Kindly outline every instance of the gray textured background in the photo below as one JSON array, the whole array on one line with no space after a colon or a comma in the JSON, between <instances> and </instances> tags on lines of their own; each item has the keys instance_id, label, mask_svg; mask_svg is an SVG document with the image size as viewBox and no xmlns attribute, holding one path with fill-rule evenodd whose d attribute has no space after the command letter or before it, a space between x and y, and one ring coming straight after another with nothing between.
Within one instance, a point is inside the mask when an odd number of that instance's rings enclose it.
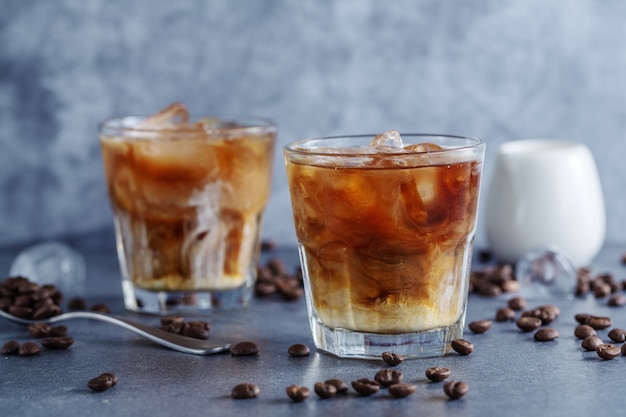
<instances>
[{"instance_id":1,"label":"gray textured background","mask_svg":"<svg viewBox=\"0 0 626 417\"><path fill-rule=\"evenodd\" d=\"M266 215L265 236L286 245L294 243L290 204L280 149L288 141L315 135L381 132L394 127L403 131L462 134L485 138L488 148L484 185L488 185L495 150L502 141L531 137L569 138L587 143L597 159L607 204L608 241L623 241L626 228L626 172L624 138L626 126L626 2L620 0L350 1L270 1L60 0L54 1L0 0L0 245L113 228L105 189L95 126L101 119L114 115L152 112L175 100L183 100L191 109L205 113L244 113L271 117L280 124L273 193ZM480 220L477 240L484 242L484 226Z\"/></svg>"}]
</instances>

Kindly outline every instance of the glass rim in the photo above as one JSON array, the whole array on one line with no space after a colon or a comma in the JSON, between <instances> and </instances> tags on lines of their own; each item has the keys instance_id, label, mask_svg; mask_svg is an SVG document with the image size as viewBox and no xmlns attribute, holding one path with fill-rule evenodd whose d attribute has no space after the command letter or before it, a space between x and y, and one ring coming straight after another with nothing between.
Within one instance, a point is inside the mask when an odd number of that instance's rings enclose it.
<instances>
[{"instance_id":1,"label":"glass rim","mask_svg":"<svg viewBox=\"0 0 626 417\"><path fill-rule=\"evenodd\" d=\"M485 141L475 137L449 134L427 133L400 133L401 138L417 137L428 138L441 138L461 141L462 140L469 141L470 143L463 145L435 150L416 152L399 151L397 152L354 152L354 147L350 148L333 148L333 152L324 152L316 151L315 148L302 148L297 146L302 144L309 143L313 141L323 141L337 139L364 139L369 138L370 142L377 134L363 134L314 137L299 140L289 143L282 149L289 154L299 155L333 157L344 157L372 155L383 155L386 157L392 157L405 156L424 154L437 155L470 150L479 148L485 145Z\"/></svg>"},{"instance_id":2,"label":"glass rim","mask_svg":"<svg viewBox=\"0 0 626 417\"><path fill-rule=\"evenodd\" d=\"M98 129L99 133L108 132L116 132L121 136L131 133L134 134L149 134L153 135L160 134L198 134L199 130L196 124L198 121L194 122L188 127L157 126L151 127L136 127L138 123L152 116L153 115L128 115L130 116L113 117L105 119L98 124ZM265 117L240 114L211 114L202 117L205 118L214 118L223 123L248 121L246 122L250 122L242 126L220 127L212 127L208 124L202 124L202 131L212 135L231 135L254 134L275 133L278 128L276 122L272 119Z\"/></svg>"}]
</instances>

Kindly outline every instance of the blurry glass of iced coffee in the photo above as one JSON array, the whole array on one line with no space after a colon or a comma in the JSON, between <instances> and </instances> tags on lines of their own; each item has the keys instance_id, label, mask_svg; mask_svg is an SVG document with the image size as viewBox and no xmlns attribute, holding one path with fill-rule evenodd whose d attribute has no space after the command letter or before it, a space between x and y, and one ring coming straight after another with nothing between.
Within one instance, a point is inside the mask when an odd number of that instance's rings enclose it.
<instances>
[{"instance_id":1,"label":"blurry glass of iced coffee","mask_svg":"<svg viewBox=\"0 0 626 417\"><path fill-rule=\"evenodd\" d=\"M277 128L273 122L260 118L238 117L228 118L208 117L191 121L184 104L176 103L154 115L147 117L129 117L107 120L100 125L100 141L110 199L112 204L125 305L130 310L165 314L172 311L191 312L245 307L250 299L256 274L263 211L270 193L272 162Z\"/></svg>"},{"instance_id":2,"label":"blurry glass of iced coffee","mask_svg":"<svg viewBox=\"0 0 626 417\"><path fill-rule=\"evenodd\" d=\"M480 183L485 144L479 139L442 135L408 134L400 136L396 130L379 135L339 137L302 140L285 146L284 153L311 327L316 347L340 357L380 359L382 352L390 351L408 358L438 356L447 353L451 341L462 336L464 324L473 239L476 225Z\"/></svg>"}]
</instances>

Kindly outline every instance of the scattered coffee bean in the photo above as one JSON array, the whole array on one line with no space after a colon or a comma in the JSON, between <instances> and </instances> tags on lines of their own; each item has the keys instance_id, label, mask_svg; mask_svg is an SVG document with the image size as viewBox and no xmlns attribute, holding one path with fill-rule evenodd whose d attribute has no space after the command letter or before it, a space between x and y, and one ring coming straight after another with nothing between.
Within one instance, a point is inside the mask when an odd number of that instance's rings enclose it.
<instances>
[{"instance_id":1,"label":"scattered coffee bean","mask_svg":"<svg viewBox=\"0 0 626 417\"><path fill-rule=\"evenodd\" d=\"M506 307L498 309L495 315L495 321L498 322L502 322L511 321L515 319L515 311L509 307Z\"/></svg>"},{"instance_id":2,"label":"scattered coffee bean","mask_svg":"<svg viewBox=\"0 0 626 417\"><path fill-rule=\"evenodd\" d=\"M559 334L557 330L553 328L547 327L548 328L543 328L538 330L534 335L534 340L542 342L547 341L551 341L559 337Z\"/></svg>"},{"instance_id":3,"label":"scattered coffee bean","mask_svg":"<svg viewBox=\"0 0 626 417\"><path fill-rule=\"evenodd\" d=\"M542 322L540 318L528 316L524 316L519 318L516 322L517 327L521 329L522 331L527 332L533 331L537 329L541 326Z\"/></svg>"},{"instance_id":4,"label":"scattered coffee bean","mask_svg":"<svg viewBox=\"0 0 626 417\"><path fill-rule=\"evenodd\" d=\"M95 392L103 392L109 389L117 383L117 378L111 373L104 373L89 380L87 384L88 388Z\"/></svg>"},{"instance_id":5,"label":"scattered coffee bean","mask_svg":"<svg viewBox=\"0 0 626 417\"><path fill-rule=\"evenodd\" d=\"M232 347L230 351L233 356L248 356L257 355L259 352L258 346L253 342L248 341L244 341L236 344Z\"/></svg>"},{"instance_id":6,"label":"scattered coffee bean","mask_svg":"<svg viewBox=\"0 0 626 417\"><path fill-rule=\"evenodd\" d=\"M333 397L337 394L337 390L335 386L324 382L316 382L314 385L314 391L321 399L325 399Z\"/></svg>"},{"instance_id":7,"label":"scattered coffee bean","mask_svg":"<svg viewBox=\"0 0 626 417\"><path fill-rule=\"evenodd\" d=\"M342 380L334 378L335 379L329 379L325 381L323 381L327 384L333 385L335 387L338 394L343 394L347 392L349 388L347 384Z\"/></svg>"},{"instance_id":8,"label":"scattered coffee bean","mask_svg":"<svg viewBox=\"0 0 626 417\"><path fill-rule=\"evenodd\" d=\"M304 294L302 275L300 268L294 274L290 274L287 268L283 262L276 258L268 259L265 265L257 267L257 279L255 285L255 295L259 297L266 297L277 294L285 301L292 301L301 298Z\"/></svg>"},{"instance_id":9,"label":"scattered coffee bean","mask_svg":"<svg viewBox=\"0 0 626 417\"><path fill-rule=\"evenodd\" d=\"M471 354L474 350L474 346L473 343L463 339L456 339L451 342L451 346L453 350L454 350L459 354L463 356Z\"/></svg>"},{"instance_id":10,"label":"scattered coffee bean","mask_svg":"<svg viewBox=\"0 0 626 417\"><path fill-rule=\"evenodd\" d=\"M3 355L11 355L18 354L20 346L20 344L16 341L12 340L7 342L0 348L0 354Z\"/></svg>"},{"instance_id":11,"label":"scattered coffee bean","mask_svg":"<svg viewBox=\"0 0 626 417\"><path fill-rule=\"evenodd\" d=\"M38 338L48 337L50 334L51 330L51 326L47 324L41 323L34 323L28 325L27 329L31 336Z\"/></svg>"},{"instance_id":12,"label":"scattered coffee bean","mask_svg":"<svg viewBox=\"0 0 626 417\"><path fill-rule=\"evenodd\" d=\"M425 370L425 374L428 379L434 382L440 382L448 378L451 373L450 369L443 367L431 367Z\"/></svg>"},{"instance_id":13,"label":"scattered coffee bean","mask_svg":"<svg viewBox=\"0 0 626 417\"><path fill-rule=\"evenodd\" d=\"M593 317L595 317L591 315L586 313L579 313L575 315L575 320L580 324L586 324L589 319Z\"/></svg>"},{"instance_id":14,"label":"scattered coffee bean","mask_svg":"<svg viewBox=\"0 0 626 417\"><path fill-rule=\"evenodd\" d=\"M620 307L626 305L626 295L622 294L617 294L610 297L607 302L607 305L611 307Z\"/></svg>"},{"instance_id":15,"label":"scattered coffee bean","mask_svg":"<svg viewBox=\"0 0 626 417\"><path fill-rule=\"evenodd\" d=\"M42 351L39 345L33 342L26 342L22 344L21 344L18 351L18 355L23 356L33 356L38 354Z\"/></svg>"},{"instance_id":16,"label":"scattered coffee bean","mask_svg":"<svg viewBox=\"0 0 626 417\"><path fill-rule=\"evenodd\" d=\"M524 298L520 297L512 297L508 302L508 307L515 311L519 311L525 309L527 305L527 301Z\"/></svg>"},{"instance_id":17,"label":"scattered coffee bean","mask_svg":"<svg viewBox=\"0 0 626 417\"><path fill-rule=\"evenodd\" d=\"M589 336L582 340L581 344L582 348L586 350L587 351L595 351L598 346L604 343L598 336L592 335L594 336Z\"/></svg>"},{"instance_id":18,"label":"scattered coffee bean","mask_svg":"<svg viewBox=\"0 0 626 417\"><path fill-rule=\"evenodd\" d=\"M68 309L73 311L80 310L87 310L87 303L85 299L78 297L77 297L70 299L68 302Z\"/></svg>"},{"instance_id":19,"label":"scattered coffee bean","mask_svg":"<svg viewBox=\"0 0 626 417\"><path fill-rule=\"evenodd\" d=\"M237 385L232 389L231 393L232 399L249 399L256 398L260 393L260 389L256 384L248 383L242 383Z\"/></svg>"},{"instance_id":20,"label":"scattered coffee bean","mask_svg":"<svg viewBox=\"0 0 626 417\"><path fill-rule=\"evenodd\" d=\"M577 326L574 333L577 338L582 339L587 338L585 337L596 335L596 330L594 329L590 326L586 324L582 324L578 326Z\"/></svg>"},{"instance_id":21,"label":"scattered coffee bean","mask_svg":"<svg viewBox=\"0 0 626 417\"><path fill-rule=\"evenodd\" d=\"M556 310L551 309L546 306L541 306L543 307L538 307L534 309L523 311L521 317L533 317L541 319L541 325L547 325L551 323L558 317L558 314L554 314Z\"/></svg>"},{"instance_id":22,"label":"scattered coffee bean","mask_svg":"<svg viewBox=\"0 0 626 417\"><path fill-rule=\"evenodd\" d=\"M112 313L110 308L107 304L101 303L97 303L91 307L91 311L103 313L108 314Z\"/></svg>"},{"instance_id":23,"label":"scattered coffee bean","mask_svg":"<svg viewBox=\"0 0 626 417\"><path fill-rule=\"evenodd\" d=\"M182 325L180 332L181 335L197 339L207 339L209 334L209 328L208 323L200 321L196 321L194 322L187 322Z\"/></svg>"},{"instance_id":24,"label":"scattered coffee bean","mask_svg":"<svg viewBox=\"0 0 626 417\"><path fill-rule=\"evenodd\" d=\"M403 362L404 358L400 355L395 353L389 352L383 352L382 354L382 358L385 363L391 366L396 366Z\"/></svg>"},{"instance_id":25,"label":"scattered coffee bean","mask_svg":"<svg viewBox=\"0 0 626 417\"><path fill-rule=\"evenodd\" d=\"M364 378L358 380L352 381L351 384L355 391L361 395L366 396L370 396L376 393L380 390L380 385L376 381Z\"/></svg>"},{"instance_id":26,"label":"scattered coffee bean","mask_svg":"<svg viewBox=\"0 0 626 417\"><path fill-rule=\"evenodd\" d=\"M476 320L478 321L473 321L468 324L469 329L474 333L479 334L480 334L484 333L490 329L492 325L492 321L490 320Z\"/></svg>"},{"instance_id":27,"label":"scattered coffee bean","mask_svg":"<svg viewBox=\"0 0 626 417\"><path fill-rule=\"evenodd\" d=\"M44 348L52 350L59 350L66 349L73 345L74 339L70 337L47 337L49 338L44 338L40 340L41 343Z\"/></svg>"},{"instance_id":28,"label":"scattered coffee bean","mask_svg":"<svg viewBox=\"0 0 626 417\"><path fill-rule=\"evenodd\" d=\"M467 394L469 390L469 386L467 383L460 381L449 381L444 384L443 388L446 395L451 399L455 400L460 398Z\"/></svg>"},{"instance_id":29,"label":"scattered coffee bean","mask_svg":"<svg viewBox=\"0 0 626 417\"><path fill-rule=\"evenodd\" d=\"M52 326L50 330L50 334L48 334L52 337L62 337L67 335L68 331L68 330L67 326L63 325L60 325L56 326Z\"/></svg>"},{"instance_id":30,"label":"scattered coffee bean","mask_svg":"<svg viewBox=\"0 0 626 417\"><path fill-rule=\"evenodd\" d=\"M614 328L608 333L608 337L613 341L617 343L622 343L626 341L626 330L625 330L621 328Z\"/></svg>"},{"instance_id":31,"label":"scattered coffee bean","mask_svg":"<svg viewBox=\"0 0 626 417\"><path fill-rule=\"evenodd\" d=\"M612 320L608 317L598 317L594 316L587 319L586 324L597 330L605 329L611 326L612 324Z\"/></svg>"},{"instance_id":32,"label":"scattered coffee bean","mask_svg":"<svg viewBox=\"0 0 626 417\"><path fill-rule=\"evenodd\" d=\"M413 384L403 383L398 383L392 385L388 387L388 392L394 397L399 398L403 398L408 396L412 394L416 391L417 386Z\"/></svg>"},{"instance_id":33,"label":"scattered coffee bean","mask_svg":"<svg viewBox=\"0 0 626 417\"><path fill-rule=\"evenodd\" d=\"M621 351L622 355L626 355L626 344L624 344L623 346L622 344Z\"/></svg>"},{"instance_id":34,"label":"scattered coffee bean","mask_svg":"<svg viewBox=\"0 0 626 417\"><path fill-rule=\"evenodd\" d=\"M401 371L394 369L384 369L379 371L375 375L374 380L379 384L384 387L388 387L392 385L402 383L403 375Z\"/></svg>"},{"instance_id":35,"label":"scattered coffee bean","mask_svg":"<svg viewBox=\"0 0 626 417\"><path fill-rule=\"evenodd\" d=\"M294 344L289 347L288 350L288 354L295 357L300 357L309 356L310 354L310 350L308 346L307 345L298 343L299 344Z\"/></svg>"},{"instance_id":36,"label":"scattered coffee bean","mask_svg":"<svg viewBox=\"0 0 626 417\"><path fill-rule=\"evenodd\" d=\"M515 280L513 268L512 264L502 264L504 265L491 266L478 270L473 270L470 275L470 292L489 297L494 297L499 295L504 292L513 292L519 290L519 283Z\"/></svg>"},{"instance_id":37,"label":"scattered coffee bean","mask_svg":"<svg viewBox=\"0 0 626 417\"><path fill-rule=\"evenodd\" d=\"M286 392L289 398L295 402L300 402L306 400L310 396L310 392L309 388L302 386L293 384L287 387Z\"/></svg>"},{"instance_id":38,"label":"scattered coffee bean","mask_svg":"<svg viewBox=\"0 0 626 417\"><path fill-rule=\"evenodd\" d=\"M621 349L617 345L604 343L596 347L596 352L601 359L610 360L615 358L621 354Z\"/></svg>"},{"instance_id":39,"label":"scattered coffee bean","mask_svg":"<svg viewBox=\"0 0 626 417\"><path fill-rule=\"evenodd\" d=\"M177 316L171 315L167 315L169 316L163 316L160 320L162 326L168 326L174 324L178 324L182 325L185 321L184 317L176 315Z\"/></svg>"}]
</instances>

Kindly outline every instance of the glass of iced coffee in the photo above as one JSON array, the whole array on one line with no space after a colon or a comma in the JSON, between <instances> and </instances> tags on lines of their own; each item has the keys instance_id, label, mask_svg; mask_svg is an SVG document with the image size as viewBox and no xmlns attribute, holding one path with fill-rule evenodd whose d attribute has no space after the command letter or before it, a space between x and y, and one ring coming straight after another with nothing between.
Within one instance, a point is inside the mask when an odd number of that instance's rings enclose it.
<instances>
[{"instance_id":1,"label":"glass of iced coffee","mask_svg":"<svg viewBox=\"0 0 626 417\"><path fill-rule=\"evenodd\" d=\"M440 356L449 350L451 341L461 337L464 325L473 239L475 233L482 166L485 144L478 139L445 135L410 134L399 135L396 130L375 136L371 135L309 139L286 145L284 153L311 327L317 348L340 357L380 359L383 352L388 351L410 358Z\"/></svg>"},{"instance_id":2,"label":"glass of iced coffee","mask_svg":"<svg viewBox=\"0 0 626 417\"><path fill-rule=\"evenodd\" d=\"M270 192L273 156L277 127L272 121L260 118L242 117L207 117L192 121L183 103L175 103L155 115L144 117L129 117L107 120L100 125L100 141L108 189L113 211L125 306L130 310L163 314L174 312L197 312L245 307L251 298L259 253L262 217Z\"/></svg>"}]
</instances>

